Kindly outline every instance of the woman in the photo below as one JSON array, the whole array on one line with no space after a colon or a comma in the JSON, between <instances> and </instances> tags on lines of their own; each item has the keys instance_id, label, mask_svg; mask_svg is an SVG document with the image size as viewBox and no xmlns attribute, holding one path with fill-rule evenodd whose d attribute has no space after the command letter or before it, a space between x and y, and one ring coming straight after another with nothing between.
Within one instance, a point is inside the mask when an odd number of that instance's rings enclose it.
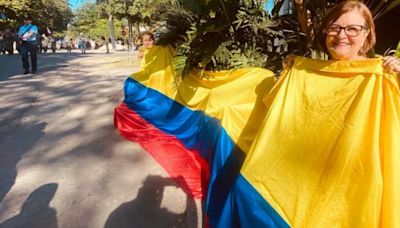
<instances>
[{"instance_id":1,"label":"woman","mask_svg":"<svg viewBox=\"0 0 400 228\"><path fill-rule=\"evenodd\" d=\"M374 47L376 40L375 27L371 13L367 6L360 2L356 1L345 1L336 6L328 12L321 26L319 33L319 43L329 55L330 59L335 60L361 60L367 58L366 54ZM383 58L383 66L390 72L400 73L400 64L398 60L390 55ZM294 61L294 56L290 55L284 60L283 64L284 68L288 68L292 66Z\"/></svg>"},{"instance_id":2,"label":"woman","mask_svg":"<svg viewBox=\"0 0 400 228\"><path fill-rule=\"evenodd\" d=\"M154 35L150 32L147 31L143 33L141 37L142 45L139 49L138 58L141 59L144 57L146 51L152 48L154 44Z\"/></svg>"},{"instance_id":3,"label":"woman","mask_svg":"<svg viewBox=\"0 0 400 228\"><path fill-rule=\"evenodd\" d=\"M382 59L368 59L366 54L375 44L374 25L370 11L364 4L356 1L346 1L337 5L329 11L322 25L320 43L332 59L328 61L315 60L301 57L289 57L285 64L292 66L290 70L285 71L275 86L264 98L267 111L262 123L242 166L238 177L218 218L210 213L212 224L217 227L400 227L400 178L399 173L400 149L400 88L398 78L395 74L388 74L382 67ZM389 71L399 72L398 64L394 58L384 58L385 69Z\"/></svg>"}]
</instances>

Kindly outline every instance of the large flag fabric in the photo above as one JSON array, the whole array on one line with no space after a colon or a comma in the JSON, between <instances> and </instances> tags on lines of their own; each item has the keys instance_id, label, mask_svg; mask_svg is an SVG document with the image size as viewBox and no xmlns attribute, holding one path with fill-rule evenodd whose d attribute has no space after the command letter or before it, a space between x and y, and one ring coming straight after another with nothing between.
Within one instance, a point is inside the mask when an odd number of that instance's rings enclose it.
<instances>
[{"instance_id":1,"label":"large flag fabric","mask_svg":"<svg viewBox=\"0 0 400 228\"><path fill-rule=\"evenodd\" d=\"M259 128L260 130L247 156L237 179L219 218L215 218L212 226L219 227L382 227L389 228L400 227L400 110L399 79L393 74L384 73L381 59L373 59L358 61L319 61L296 57L294 66L278 82L264 101L268 108L268 112Z\"/></svg>"},{"instance_id":2,"label":"large flag fabric","mask_svg":"<svg viewBox=\"0 0 400 228\"><path fill-rule=\"evenodd\" d=\"M125 138L137 142L154 157L188 194L196 198L205 198L207 210L218 218L245 157L258 131L261 121L265 115L266 110L262 100L276 82L273 72L260 68L250 68L228 71L211 72L207 71L192 71L181 79L175 76L172 60L173 56L173 48L167 47L155 46L145 54L141 69L126 80L124 88L125 97L124 102L115 108L114 118L116 127Z\"/></svg>"},{"instance_id":3,"label":"large flag fabric","mask_svg":"<svg viewBox=\"0 0 400 228\"><path fill-rule=\"evenodd\" d=\"M153 156L191 197L204 198L210 227L400 227L400 138L400 99L399 78L384 71L381 58L358 61L320 61L297 57L293 67L275 84L272 72L258 68L249 68L232 71L214 72L204 72L192 71L182 79L175 77L172 61L173 51L170 47L155 47L146 54L141 69L126 80L124 89L125 101L115 109L115 125L124 137L137 142Z\"/></svg>"}]
</instances>

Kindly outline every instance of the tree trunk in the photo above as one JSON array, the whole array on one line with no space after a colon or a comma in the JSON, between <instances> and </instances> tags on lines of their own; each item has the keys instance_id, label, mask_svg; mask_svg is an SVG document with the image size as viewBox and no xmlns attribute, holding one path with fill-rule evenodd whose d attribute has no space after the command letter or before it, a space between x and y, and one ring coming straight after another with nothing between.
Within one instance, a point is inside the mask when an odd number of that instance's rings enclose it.
<instances>
[{"instance_id":1,"label":"tree trunk","mask_svg":"<svg viewBox=\"0 0 400 228\"><path fill-rule=\"evenodd\" d=\"M295 5L297 13L299 23L301 31L305 33L307 38L307 46L309 49L312 45L312 38L311 29L310 29L308 13L305 5L306 5L304 1L302 0L295 0Z\"/></svg>"},{"instance_id":2,"label":"tree trunk","mask_svg":"<svg viewBox=\"0 0 400 228\"><path fill-rule=\"evenodd\" d=\"M132 43L133 38L132 27L132 20L130 17L128 20L128 31L129 37L128 46L131 50L132 46L133 42Z\"/></svg>"},{"instance_id":3,"label":"tree trunk","mask_svg":"<svg viewBox=\"0 0 400 228\"><path fill-rule=\"evenodd\" d=\"M137 22L135 23L135 27L137 35L138 36L142 35L140 33L140 31L139 22Z\"/></svg>"},{"instance_id":4,"label":"tree trunk","mask_svg":"<svg viewBox=\"0 0 400 228\"><path fill-rule=\"evenodd\" d=\"M112 48L115 52L116 49L115 34L113 19L113 15L111 14L110 14L108 19L109 25L110 36L112 47Z\"/></svg>"}]
</instances>

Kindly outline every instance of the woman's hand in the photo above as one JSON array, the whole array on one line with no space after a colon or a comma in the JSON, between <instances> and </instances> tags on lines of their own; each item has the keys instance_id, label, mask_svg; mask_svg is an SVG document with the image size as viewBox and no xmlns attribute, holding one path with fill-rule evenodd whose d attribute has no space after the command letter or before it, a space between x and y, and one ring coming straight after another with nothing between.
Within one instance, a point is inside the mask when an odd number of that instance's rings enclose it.
<instances>
[{"instance_id":1,"label":"woman's hand","mask_svg":"<svg viewBox=\"0 0 400 228\"><path fill-rule=\"evenodd\" d=\"M400 74L400 62L396 57L390 56L387 56L383 57L383 66L387 71L391 73L395 73Z\"/></svg>"},{"instance_id":2,"label":"woman's hand","mask_svg":"<svg viewBox=\"0 0 400 228\"><path fill-rule=\"evenodd\" d=\"M283 70L286 70L292 67L294 63L295 59L295 55L291 54L287 55L289 56L286 56L282 62Z\"/></svg>"}]
</instances>

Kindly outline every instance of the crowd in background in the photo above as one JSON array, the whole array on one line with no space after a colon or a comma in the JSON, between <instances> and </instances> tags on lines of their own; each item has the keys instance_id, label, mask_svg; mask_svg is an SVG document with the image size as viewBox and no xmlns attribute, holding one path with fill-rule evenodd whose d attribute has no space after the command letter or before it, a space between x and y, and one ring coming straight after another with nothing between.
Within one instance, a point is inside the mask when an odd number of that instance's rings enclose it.
<instances>
[{"instance_id":1,"label":"crowd in background","mask_svg":"<svg viewBox=\"0 0 400 228\"><path fill-rule=\"evenodd\" d=\"M66 49L69 54L73 49L79 49L82 53L86 53L86 49L97 49L104 45L108 44L110 40L107 40L103 37L96 39L84 36L85 35L81 34L76 38L60 37L54 36L50 34L43 33L37 37L38 42L37 53L45 53L50 52L54 53L58 50L62 49ZM0 29L0 55L10 55L14 54L17 50L17 39L18 41L17 33L12 31L9 27L4 29Z\"/></svg>"}]
</instances>

